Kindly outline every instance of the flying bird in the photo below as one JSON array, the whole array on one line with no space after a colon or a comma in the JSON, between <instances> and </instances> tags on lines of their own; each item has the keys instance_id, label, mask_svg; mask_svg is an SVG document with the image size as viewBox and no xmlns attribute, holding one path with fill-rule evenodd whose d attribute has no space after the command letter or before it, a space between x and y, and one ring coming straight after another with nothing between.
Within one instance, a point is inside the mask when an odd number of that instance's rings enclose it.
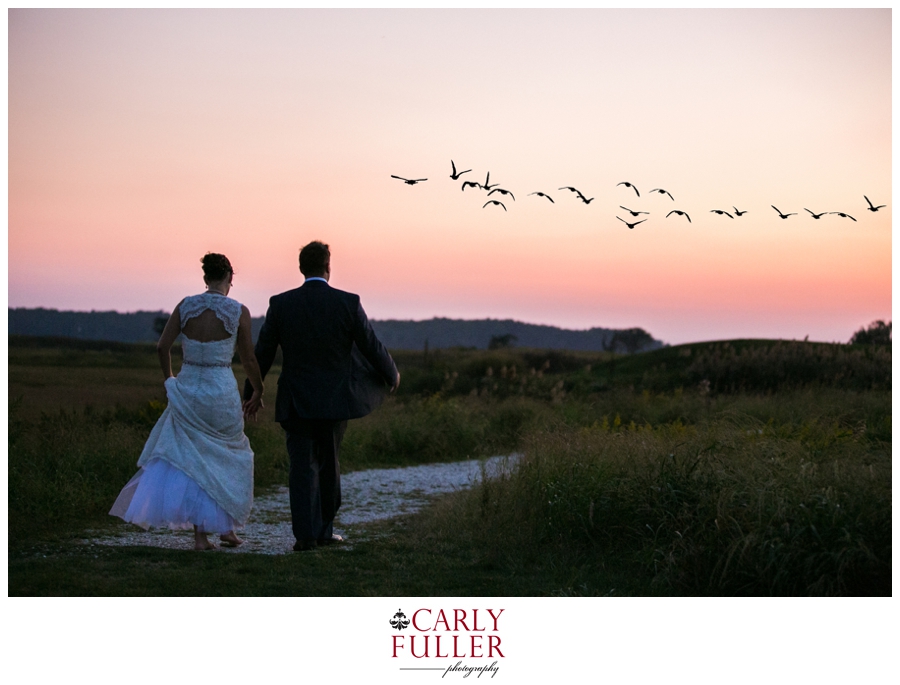
<instances>
[{"instance_id":1,"label":"flying bird","mask_svg":"<svg viewBox=\"0 0 900 685\"><path fill-rule=\"evenodd\" d=\"M529 195L534 195L547 198L551 203L555 203L553 199L548 195L542 192L531 192L533 193L529 193Z\"/></svg>"},{"instance_id":2,"label":"flying bird","mask_svg":"<svg viewBox=\"0 0 900 685\"><path fill-rule=\"evenodd\" d=\"M498 192L504 195L510 195L515 202L515 198L512 192L510 191L499 188L495 188L489 192L488 196L496 192Z\"/></svg>"},{"instance_id":3,"label":"flying bird","mask_svg":"<svg viewBox=\"0 0 900 685\"><path fill-rule=\"evenodd\" d=\"M657 192L661 194L665 194L668 195L674 202L674 199L670 193L666 190L658 188L659 189L654 189L649 192L653 193L651 192Z\"/></svg>"},{"instance_id":4,"label":"flying bird","mask_svg":"<svg viewBox=\"0 0 900 685\"><path fill-rule=\"evenodd\" d=\"M731 214L723 210L709 210L713 213L715 213L719 215L723 215L727 216L732 219L734 218Z\"/></svg>"},{"instance_id":5,"label":"flying bird","mask_svg":"<svg viewBox=\"0 0 900 685\"><path fill-rule=\"evenodd\" d=\"M686 212L679 210L673 210L667 214L666 217L667 218L672 214L682 215L686 217L690 223L692 221L691 220L689 216Z\"/></svg>"},{"instance_id":6,"label":"flying bird","mask_svg":"<svg viewBox=\"0 0 900 685\"><path fill-rule=\"evenodd\" d=\"M734 212L735 210L735 215L739 217L746 213L747 213L747 209L742 211L733 206Z\"/></svg>"},{"instance_id":7,"label":"flying bird","mask_svg":"<svg viewBox=\"0 0 900 685\"><path fill-rule=\"evenodd\" d=\"M483 206L483 208L487 207L489 204L498 205L502 207L503 207L504 211L507 211L505 206L502 202L495 200L488 200Z\"/></svg>"},{"instance_id":8,"label":"flying bird","mask_svg":"<svg viewBox=\"0 0 900 685\"><path fill-rule=\"evenodd\" d=\"M794 215L797 213L792 213L786 214L782 213L778 208L773 205L771 205L774 210L778 213L781 219L785 219L792 215Z\"/></svg>"},{"instance_id":9,"label":"flying bird","mask_svg":"<svg viewBox=\"0 0 900 685\"><path fill-rule=\"evenodd\" d=\"M596 198L589 198L591 199L586 198L583 194L579 192L578 195L579 199L586 204L591 204L589 203L595 199Z\"/></svg>"},{"instance_id":10,"label":"flying bird","mask_svg":"<svg viewBox=\"0 0 900 685\"><path fill-rule=\"evenodd\" d=\"M632 229L637 225L646 221L647 220L642 220L632 223L630 223L621 218L617 216L616 218L623 222L627 225L629 229Z\"/></svg>"},{"instance_id":11,"label":"flying bird","mask_svg":"<svg viewBox=\"0 0 900 685\"><path fill-rule=\"evenodd\" d=\"M650 214L647 212L643 212L631 210L623 206L619 207L628 212L634 217L636 217L642 214Z\"/></svg>"},{"instance_id":12,"label":"flying bird","mask_svg":"<svg viewBox=\"0 0 900 685\"><path fill-rule=\"evenodd\" d=\"M426 181L429 179L408 179L394 175L391 175L391 177L404 181L407 185L414 185L420 182Z\"/></svg>"},{"instance_id":13,"label":"flying bird","mask_svg":"<svg viewBox=\"0 0 900 685\"><path fill-rule=\"evenodd\" d=\"M468 187L481 188L482 186L478 183L477 182L465 181L462 185L461 190L464 191L466 187Z\"/></svg>"},{"instance_id":14,"label":"flying bird","mask_svg":"<svg viewBox=\"0 0 900 685\"><path fill-rule=\"evenodd\" d=\"M471 171L472 169L458 172L455 166L455 163L451 159L452 171L450 178L453 180L458 180L459 176L463 174Z\"/></svg>"},{"instance_id":15,"label":"flying bird","mask_svg":"<svg viewBox=\"0 0 900 685\"><path fill-rule=\"evenodd\" d=\"M482 189L489 190L493 188L500 184L492 184L494 185L489 184L489 177L490 175L488 170L485 183L482 185Z\"/></svg>"},{"instance_id":16,"label":"flying bird","mask_svg":"<svg viewBox=\"0 0 900 685\"><path fill-rule=\"evenodd\" d=\"M634 185L629 182L621 182L616 185L623 185L634 190L638 197L640 197L639 191L638 190Z\"/></svg>"},{"instance_id":17,"label":"flying bird","mask_svg":"<svg viewBox=\"0 0 900 685\"><path fill-rule=\"evenodd\" d=\"M873 212L877 212L880 208L887 206L885 205L874 206L872 202L866 197L868 196L864 196L864 197L869 205L868 210Z\"/></svg>"},{"instance_id":18,"label":"flying bird","mask_svg":"<svg viewBox=\"0 0 900 685\"><path fill-rule=\"evenodd\" d=\"M803 208L812 215L812 218L817 220L823 215L828 213L829 212L825 212L817 214L806 208Z\"/></svg>"},{"instance_id":19,"label":"flying bird","mask_svg":"<svg viewBox=\"0 0 900 685\"><path fill-rule=\"evenodd\" d=\"M839 212L828 212L831 214L836 214L841 217L845 218L849 218L856 222L855 218L845 213Z\"/></svg>"}]
</instances>

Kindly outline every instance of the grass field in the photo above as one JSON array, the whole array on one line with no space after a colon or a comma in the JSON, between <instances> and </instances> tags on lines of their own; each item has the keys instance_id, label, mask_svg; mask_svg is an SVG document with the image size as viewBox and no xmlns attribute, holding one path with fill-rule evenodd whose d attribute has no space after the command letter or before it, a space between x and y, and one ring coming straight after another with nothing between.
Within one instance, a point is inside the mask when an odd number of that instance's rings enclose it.
<instances>
[{"instance_id":1,"label":"grass field","mask_svg":"<svg viewBox=\"0 0 900 685\"><path fill-rule=\"evenodd\" d=\"M143 595L474 596L663 595L891 595L891 349L772 341L733 341L676 346L633 356L532 350L399 352L394 355L404 377L399 393L369 417L351 422L342 450L342 470L411 465L519 452L523 459L506 477L444 498L420 514L371 525L365 540L348 548L285 556L202 554L142 548L101 548L77 544L83 530L120 525L105 513L131 474L144 441L165 404L153 346L9 338L9 595ZM286 455L271 400L259 422L246 426L256 457L255 483L258 491L286 483ZM270 375L267 396L274 399L275 375Z\"/></svg>"}]
</instances>

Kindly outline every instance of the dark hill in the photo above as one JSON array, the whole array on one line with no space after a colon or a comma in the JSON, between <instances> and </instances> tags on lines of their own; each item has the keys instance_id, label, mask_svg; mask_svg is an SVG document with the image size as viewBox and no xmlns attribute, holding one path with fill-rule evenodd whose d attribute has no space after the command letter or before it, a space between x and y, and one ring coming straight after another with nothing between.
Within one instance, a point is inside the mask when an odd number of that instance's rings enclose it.
<instances>
[{"instance_id":1,"label":"dark hill","mask_svg":"<svg viewBox=\"0 0 900 685\"><path fill-rule=\"evenodd\" d=\"M373 321L372 325L379 337L389 349L406 350L422 350L427 340L430 349L455 347L488 348L492 340L512 336L511 343L518 347L580 351L602 351L615 333L614 329L594 328L586 330L573 330L544 325L530 324L507 319L460 320L443 318L434 318L423 321L403 321L393 320ZM647 335L638 348L643 351L660 348L664 344Z\"/></svg>"},{"instance_id":2,"label":"dark hill","mask_svg":"<svg viewBox=\"0 0 900 685\"><path fill-rule=\"evenodd\" d=\"M630 342L633 347L630 351L647 351L664 346L641 329L624 331L602 328L575 330L497 319L466 320L434 318L426 321L372 320L373 328L387 347L396 350L422 350L427 344L430 349L459 347L485 349L493 345L580 351L602 351L618 332L621 344L617 344L617 351L626 351ZM140 311L132 313L109 311L79 312L40 308L8 308L8 333L12 335L65 337L84 340L100 340L120 342L155 342L159 335L154 326L158 318L167 318L169 313L162 311ZM253 319L253 338L257 337L264 317Z\"/></svg>"}]
</instances>

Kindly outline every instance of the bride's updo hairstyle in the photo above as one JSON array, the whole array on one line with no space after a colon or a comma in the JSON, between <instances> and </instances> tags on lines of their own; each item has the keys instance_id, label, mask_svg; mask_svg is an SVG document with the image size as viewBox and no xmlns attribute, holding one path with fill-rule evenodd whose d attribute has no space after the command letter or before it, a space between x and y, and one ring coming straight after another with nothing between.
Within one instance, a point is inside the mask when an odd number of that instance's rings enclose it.
<instances>
[{"instance_id":1,"label":"bride's updo hairstyle","mask_svg":"<svg viewBox=\"0 0 900 685\"><path fill-rule=\"evenodd\" d=\"M207 253L201 260L205 279L208 281L220 281L230 274L233 274L233 269L228 259L225 255L216 253Z\"/></svg>"}]
</instances>

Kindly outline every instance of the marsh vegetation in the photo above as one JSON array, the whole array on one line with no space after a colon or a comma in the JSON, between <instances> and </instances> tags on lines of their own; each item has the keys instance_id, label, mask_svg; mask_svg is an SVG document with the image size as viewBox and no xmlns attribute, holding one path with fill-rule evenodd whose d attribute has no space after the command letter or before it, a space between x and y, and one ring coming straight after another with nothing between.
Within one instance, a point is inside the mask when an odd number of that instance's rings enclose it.
<instances>
[{"instance_id":1,"label":"marsh vegetation","mask_svg":"<svg viewBox=\"0 0 900 685\"><path fill-rule=\"evenodd\" d=\"M10 594L54 594L563 595L632 594L730 595L891 594L891 347L748 340L675 346L641 354L571 353L518 349L399 352L394 355L404 376L400 391L377 412L350 425L342 451L342 470L348 471L521 453L517 465L502 477L445 497L417 515L372 525L372 542L306 556L199 555L146 548L86 551L72 542L85 527L111 525L106 512L134 466L148 433L165 405L153 347L36 341L11 337L9 357L9 484ZM255 485L258 491L287 482L285 449L270 401L266 415L246 428L256 455Z\"/></svg>"}]
</instances>

